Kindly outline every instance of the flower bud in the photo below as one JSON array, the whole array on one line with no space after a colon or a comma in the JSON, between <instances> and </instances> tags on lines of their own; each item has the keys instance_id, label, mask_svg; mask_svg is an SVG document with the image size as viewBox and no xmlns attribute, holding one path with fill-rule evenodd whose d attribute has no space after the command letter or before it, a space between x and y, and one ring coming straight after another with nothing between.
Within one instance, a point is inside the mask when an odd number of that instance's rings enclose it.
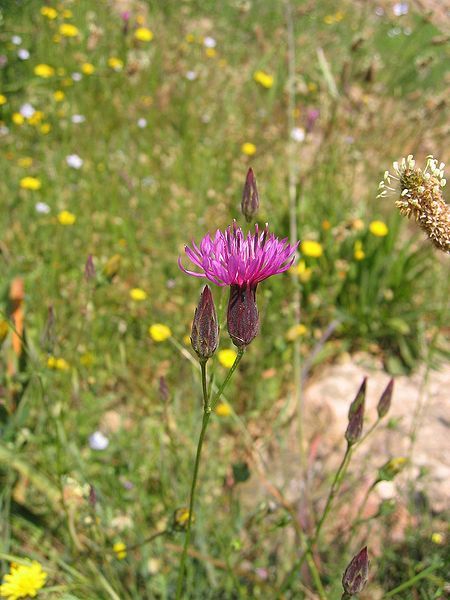
<instances>
[{"instance_id":1,"label":"flower bud","mask_svg":"<svg viewBox=\"0 0 450 600\"><path fill-rule=\"evenodd\" d=\"M361 592L365 586L368 580L369 564L367 549L365 546L350 562L345 571L342 579L342 583L345 593L352 596Z\"/></svg>"},{"instance_id":2,"label":"flower bud","mask_svg":"<svg viewBox=\"0 0 450 600\"><path fill-rule=\"evenodd\" d=\"M387 386L383 392L378 403L377 408L378 417L381 419L387 414L390 408L393 390L394 385L394 381L392 377Z\"/></svg>"},{"instance_id":3,"label":"flower bud","mask_svg":"<svg viewBox=\"0 0 450 600\"><path fill-rule=\"evenodd\" d=\"M229 301L227 313L227 325L229 334L234 344L238 347L247 346L255 338L259 331L259 318L258 309L256 303L256 286L245 286L231 285Z\"/></svg>"},{"instance_id":4,"label":"flower bud","mask_svg":"<svg viewBox=\"0 0 450 600\"><path fill-rule=\"evenodd\" d=\"M177 509L176 509L173 515L172 522L172 526L175 531L185 531L188 525L189 519L189 509L186 507L182 507ZM191 521L194 522L195 520L195 516L193 513Z\"/></svg>"},{"instance_id":5,"label":"flower bud","mask_svg":"<svg viewBox=\"0 0 450 600\"><path fill-rule=\"evenodd\" d=\"M96 275L95 266L94 267L93 256L89 254L86 261L84 270L84 274L86 281L88 281L94 279Z\"/></svg>"},{"instance_id":6,"label":"flower bud","mask_svg":"<svg viewBox=\"0 0 450 600\"><path fill-rule=\"evenodd\" d=\"M400 473L406 465L408 461L408 459L404 457L397 457L391 459L378 469L377 481L390 481L394 479L396 475Z\"/></svg>"},{"instance_id":7,"label":"flower bud","mask_svg":"<svg viewBox=\"0 0 450 600\"><path fill-rule=\"evenodd\" d=\"M254 174L252 168L249 168L247 174L242 196L241 208L242 212L245 217L247 222L251 222L253 218L257 213L259 208L259 197Z\"/></svg>"},{"instance_id":8,"label":"flower bud","mask_svg":"<svg viewBox=\"0 0 450 600\"><path fill-rule=\"evenodd\" d=\"M355 443L360 439L362 432L364 415L367 378L364 378L359 390L349 409L347 429L345 433L345 437L348 443L351 445Z\"/></svg>"},{"instance_id":9,"label":"flower bud","mask_svg":"<svg viewBox=\"0 0 450 600\"><path fill-rule=\"evenodd\" d=\"M202 291L198 305L195 311L191 334L191 343L192 347L199 357L200 361L206 361L213 355L217 348L219 339L219 326L214 302L210 288L206 285Z\"/></svg>"}]
</instances>

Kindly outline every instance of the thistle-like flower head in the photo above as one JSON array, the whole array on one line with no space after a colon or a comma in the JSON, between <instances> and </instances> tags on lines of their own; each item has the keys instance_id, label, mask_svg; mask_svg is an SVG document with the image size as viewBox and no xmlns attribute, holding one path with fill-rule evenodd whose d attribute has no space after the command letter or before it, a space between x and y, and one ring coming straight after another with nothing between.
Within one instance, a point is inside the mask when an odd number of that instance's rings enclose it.
<instances>
[{"instance_id":1,"label":"thistle-like flower head","mask_svg":"<svg viewBox=\"0 0 450 600\"><path fill-rule=\"evenodd\" d=\"M383 180L379 185L380 193L377 197L384 197L391 193L399 193L395 203L401 214L409 218L413 216L418 224L426 233L435 246L445 252L450 253L450 207L446 203L442 194L442 190L446 184L446 180L444 176L444 163L440 163L432 156L428 156L426 166L423 171L417 167L412 154L398 162L393 162L393 174L386 170Z\"/></svg>"},{"instance_id":2,"label":"thistle-like flower head","mask_svg":"<svg viewBox=\"0 0 450 600\"><path fill-rule=\"evenodd\" d=\"M248 233L246 237L242 230L234 221L232 226L228 227L225 232L217 230L213 239L208 233L201 241L199 246L192 241L192 248L186 246L185 251L191 262L201 270L200 272L188 270L184 267L179 259L179 266L186 273L196 277L205 278L220 286L256 287L257 284L271 276L284 272L292 265L298 244L293 245L289 244L287 238L280 240L273 234L269 232L268 224L261 233L255 224L255 234Z\"/></svg>"}]
</instances>

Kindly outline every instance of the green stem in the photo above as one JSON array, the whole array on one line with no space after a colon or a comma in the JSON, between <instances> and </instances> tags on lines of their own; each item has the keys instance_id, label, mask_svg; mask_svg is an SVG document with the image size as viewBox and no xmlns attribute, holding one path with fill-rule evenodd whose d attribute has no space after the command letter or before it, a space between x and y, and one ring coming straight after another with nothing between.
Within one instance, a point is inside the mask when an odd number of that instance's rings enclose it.
<instances>
[{"instance_id":1,"label":"green stem","mask_svg":"<svg viewBox=\"0 0 450 600\"><path fill-rule=\"evenodd\" d=\"M422 579L427 577L434 571L442 566L439 562L438 564L432 565L422 571L407 581L401 584L395 588L383 595L382 599L390 598L394 596L400 592L411 587L416 583Z\"/></svg>"},{"instance_id":2,"label":"green stem","mask_svg":"<svg viewBox=\"0 0 450 600\"><path fill-rule=\"evenodd\" d=\"M245 348L239 348L236 358L225 379L217 391L212 401L209 403L206 372L206 361L201 362L202 389L203 393L203 414L201 430L198 442L190 493L189 512L184 545L180 563L176 594L176 600L180 600L182 596L187 554L190 541L192 520L198 474L203 444L210 416L243 356Z\"/></svg>"}]
</instances>

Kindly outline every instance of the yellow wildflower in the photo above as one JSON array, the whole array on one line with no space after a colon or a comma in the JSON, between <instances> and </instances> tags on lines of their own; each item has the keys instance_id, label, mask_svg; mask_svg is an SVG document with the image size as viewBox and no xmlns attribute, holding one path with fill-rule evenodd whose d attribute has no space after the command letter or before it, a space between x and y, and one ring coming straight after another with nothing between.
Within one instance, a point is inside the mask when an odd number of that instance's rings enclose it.
<instances>
[{"instance_id":1,"label":"yellow wildflower","mask_svg":"<svg viewBox=\"0 0 450 600\"><path fill-rule=\"evenodd\" d=\"M326 15L323 20L325 24L330 25L334 23L335 21L334 16L332 15Z\"/></svg>"},{"instance_id":2,"label":"yellow wildflower","mask_svg":"<svg viewBox=\"0 0 450 600\"><path fill-rule=\"evenodd\" d=\"M143 42L150 42L153 38L153 32L149 29L145 27L140 27L135 30L134 35L135 39L136 39Z\"/></svg>"},{"instance_id":3,"label":"yellow wildflower","mask_svg":"<svg viewBox=\"0 0 450 600\"><path fill-rule=\"evenodd\" d=\"M217 55L217 51L213 48L208 47L208 48L205 49L205 53L208 58L213 58Z\"/></svg>"},{"instance_id":4,"label":"yellow wildflower","mask_svg":"<svg viewBox=\"0 0 450 600\"><path fill-rule=\"evenodd\" d=\"M382 221L378 220L374 220L376 221L372 221L369 225L369 231L374 235L378 237L385 237L388 233L388 228L386 224Z\"/></svg>"},{"instance_id":5,"label":"yellow wildflower","mask_svg":"<svg viewBox=\"0 0 450 600\"><path fill-rule=\"evenodd\" d=\"M54 20L57 16L57 11L53 7L47 6L42 6L40 10L41 15L45 16L46 17L50 20Z\"/></svg>"},{"instance_id":6,"label":"yellow wildflower","mask_svg":"<svg viewBox=\"0 0 450 600\"><path fill-rule=\"evenodd\" d=\"M93 354L89 352L86 352L80 356L80 364L86 367L90 367L94 364L95 360L95 358Z\"/></svg>"},{"instance_id":7,"label":"yellow wildflower","mask_svg":"<svg viewBox=\"0 0 450 600\"><path fill-rule=\"evenodd\" d=\"M7 100L7 97L5 95L1 94L0 95L0 106L6 104Z\"/></svg>"},{"instance_id":8,"label":"yellow wildflower","mask_svg":"<svg viewBox=\"0 0 450 600\"><path fill-rule=\"evenodd\" d=\"M32 125L39 125L42 120L45 114L41 111L37 110L28 118L28 122Z\"/></svg>"},{"instance_id":9,"label":"yellow wildflower","mask_svg":"<svg viewBox=\"0 0 450 600\"><path fill-rule=\"evenodd\" d=\"M193 43L195 40L195 36L191 33L190 33L185 36L186 43Z\"/></svg>"},{"instance_id":10,"label":"yellow wildflower","mask_svg":"<svg viewBox=\"0 0 450 600\"><path fill-rule=\"evenodd\" d=\"M170 338L172 334L171 329L167 326L163 324L154 324L149 327L149 334L152 339L156 342L162 342Z\"/></svg>"},{"instance_id":11,"label":"yellow wildflower","mask_svg":"<svg viewBox=\"0 0 450 600\"><path fill-rule=\"evenodd\" d=\"M304 336L307 332L307 327L303 324L300 323L291 327L287 332L285 336L288 341L293 341L299 337Z\"/></svg>"},{"instance_id":12,"label":"yellow wildflower","mask_svg":"<svg viewBox=\"0 0 450 600\"><path fill-rule=\"evenodd\" d=\"M443 543L444 539L443 535L442 534L438 532L434 532L431 537L431 541L435 544L440 545Z\"/></svg>"},{"instance_id":13,"label":"yellow wildflower","mask_svg":"<svg viewBox=\"0 0 450 600\"><path fill-rule=\"evenodd\" d=\"M318 87L316 83L314 82L309 82L307 86L309 91L313 93L314 92L316 92Z\"/></svg>"},{"instance_id":14,"label":"yellow wildflower","mask_svg":"<svg viewBox=\"0 0 450 600\"><path fill-rule=\"evenodd\" d=\"M225 350L220 350L218 353L218 357L219 361L223 366L227 368L231 368L237 356L237 354L235 350L231 349L223 349Z\"/></svg>"},{"instance_id":15,"label":"yellow wildflower","mask_svg":"<svg viewBox=\"0 0 450 600\"><path fill-rule=\"evenodd\" d=\"M299 278L302 283L306 283L311 279L312 273L312 269L306 267L306 264L304 260L300 260L298 264L296 266L292 267L291 266L291 271L297 274Z\"/></svg>"},{"instance_id":16,"label":"yellow wildflower","mask_svg":"<svg viewBox=\"0 0 450 600\"><path fill-rule=\"evenodd\" d=\"M51 129L51 125L48 123L43 123L40 128L40 132L44 135L48 134L49 133Z\"/></svg>"},{"instance_id":17,"label":"yellow wildflower","mask_svg":"<svg viewBox=\"0 0 450 600\"><path fill-rule=\"evenodd\" d=\"M216 414L219 416L226 417L232 414L232 411L230 405L224 402L220 402L217 406L215 410Z\"/></svg>"},{"instance_id":18,"label":"yellow wildflower","mask_svg":"<svg viewBox=\"0 0 450 600\"><path fill-rule=\"evenodd\" d=\"M361 240L356 240L354 246L354 256L355 260L360 261L362 261L365 257L365 253L363 250L362 244Z\"/></svg>"},{"instance_id":19,"label":"yellow wildflower","mask_svg":"<svg viewBox=\"0 0 450 600\"><path fill-rule=\"evenodd\" d=\"M10 564L10 572L4 575L3 582L0 586L0 596L9 600L18 600L22 598L35 597L40 589L45 585L47 578L47 574L42 568L41 564L34 560L28 565Z\"/></svg>"},{"instance_id":20,"label":"yellow wildflower","mask_svg":"<svg viewBox=\"0 0 450 600\"><path fill-rule=\"evenodd\" d=\"M114 70L119 71L123 69L124 64L122 60L116 57L110 57L108 60L108 66Z\"/></svg>"},{"instance_id":21,"label":"yellow wildflower","mask_svg":"<svg viewBox=\"0 0 450 600\"><path fill-rule=\"evenodd\" d=\"M33 163L33 159L30 157L22 157L18 159L17 163L20 167L27 168L31 167Z\"/></svg>"},{"instance_id":22,"label":"yellow wildflower","mask_svg":"<svg viewBox=\"0 0 450 600\"><path fill-rule=\"evenodd\" d=\"M255 82L259 83L264 88L268 89L272 87L274 83L274 77L271 75L261 70L257 70L253 75L253 78Z\"/></svg>"},{"instance_id":23,"label":"yellow wildflower","mask_svg":"<svg viewBox=\"0 0 450 600\"><path fill-rule=\"evenodd\" d=\"M54 68L46 64L37 64L34 69L34 73L35 75L45 79L45 78L49 78L53 76L55 72Z\"/></svg>"},{"instance_id":24,"label":"yellow wildflower","mask_svg":"<svg viewBox=\"0 0 450 600\"><path fill-rule=\"evenodd\" d=\"M241 149L242 153L248 156L253 156L256 152L256 147L253 143L249 142L245 142L241 147Z\"/></svg>"},{"instance_id":25,"label":"yellow wildflower","mask_svg":"<svg viewBox=\"0 0 450 600\"><path fill-rule=\"evenodd\" d=\"M61 90L57 90L53 93L53 97L56 102L60 102L64 100L65 96L65 93Z\"/></svg>"},{"instance_id":26,"label":"yellow wildflower","mask_svg":"<svg viewBox=\"0 0 450 600\"><path fill-rule=\"evenodd\" d=\"M145 22L145 17L141 14L137 16L136 19L137 24L142 26Z\"/></svg>"},{"instance_id":27,"label":"yellow wildflower","mask_svg":"<svg viewBox=\"0 0 450 600\"><path fill-rule=\"evenodd\" d=\"M76 220L76 216L72 213L66 210L63 210L58 214L57 218L60 224L64 226L70 226L74 224Z\"/></svg>"},{"instance_id":28,"label":"yellow wildflower","mask_svg":"<svg viewBox=\"0 0 450 600\"><path fill-rule=\"evenodd\" d=\"M323 249L322 245L318 242L313 240L303 240L300 245L300 250L303 255L310 257L317 258L321 257L323 253Z\"/></svg>"},{"instance_id":29,"label":"yellow wildflower","mask_svg":"<svg viewBox=\"0 0 450 600\"><path fill-rule=\"evenodd\" d=\"M183 336L183 342L186 346L190 346L191 344L191 340L190 336L186 334L187 335Z\"/></svg>"},{"instance_id":30,"label":"yellow wildflower","mask_svg":"<svg viewBox=\"0 0 450 600\"><path fill-rule=\"evenodd\" d=\"M63 18L69 19L73 17L73 14L71 10L69 9L65 9L62 14Z\"/></svg>"},{"instance_id":31,"label":"yellow wildflower","mask_svg":"<svg viewBox=\"0 0 450 600\"><path fill-rule=\"evenodd\" d=\"M119 542L114 543L113 548L114 553L115 553L118 560L122 560L126 558L127 554L126 547L125 543L119 541Z\"/></svg>"},{"instance_id":32,"label":"yellow wildflower","mask_svg":"<svg viewBox=\"0 0 450 600\"><path fill-rule=\"evenodd\" d=\"M173 525L176 530L182 530L186 528L188 523L189 517L189 509L185 507L182 507L175 510L173 517ZM195 513L192 516L192 522L195 522Z\"/></svg>"},{"instance_id":33,"label":"yellow wildflower","mask_svg":"<svg viewBox=\"0 0 450 600\"><path fill-rule=\"evenodd\" d=\"M74 25L69 23L62 23L59 28L59 32L62 36L67 37L74 37L78 36L79 32L78 28Z\"/></svg>"},{"instance_id":34,"label":"yellow wildflower","mask_svg":"<svg viewBox=\"0 0 450 600\"><path fill-rule=\"evenodd\" d=\"M94 73L95 71L95 67L93 64L89 63L86 62L81 65L81 71L86 75L90 75Z\"/></svg>"},{"instance_id":35,"label":"yellow wildflower","mask_svg":"<svg viewBox=\"0 0 450 600\"><path fill-rule=\"evenodd\" d=\"M15 112L14 114L13 112L12 119L13 123L17 125L21 125L24 123L25 119L21 113L17 112Z\"/></svg>"},{"instance_id":36,"label":"yellow wildflower","mask_svg":"<svg viewBox=\"0 0 450 600\"><path fill-rule=\"evenodd\" d=\"M20 181L20 186L22 189L33 190L33 191L38 190L41 188L41 181L37 178L28 176L23 178Z\"/></svg>"},{"instance_id":37,"label":"yellow wildflower","mask_svg":"<svg viewBox=\"0 0 450 600\"><path fill-rule=\"evenodd\" d=\"M59 44L61 41L62 40L61 35L57 34L55 34L52 39L54 43Z\"/></svg>"},{"instance_id":38,"label":"yellow wildflower","mask_svg":"<svg viewBox=\"0 0 450 600\"><path fill-rule=\"evenodd\" d=\"M327 219L324 219L322 222L322 228L325 232L326 231L330 230L331 226L331 222Z\"/></svg>"},{"instance_id":39,"label":"yellow wildflower","mask_svg":"<svg viewBox=\"0 0 450 600\"><path fill-rule=\"evenodd\" d=\"M63 358L57 358L53 356L49 356L47 360L47 364L48 368L63 371L67 371L71 368L70 367L69 363Z\"/></svg>"},{"instance_id":40,"label":"yellow wildflower","mask_svg":"<svg viewBox=\"0 0 450 600\"><path fill-rule=\"evenodd\" d=\"M143 301L147 299L147 294L143 289L139 288L134 288L130 290L129 294L132 300L137 301L135 302Z\"/></svg>"}]
</instances>

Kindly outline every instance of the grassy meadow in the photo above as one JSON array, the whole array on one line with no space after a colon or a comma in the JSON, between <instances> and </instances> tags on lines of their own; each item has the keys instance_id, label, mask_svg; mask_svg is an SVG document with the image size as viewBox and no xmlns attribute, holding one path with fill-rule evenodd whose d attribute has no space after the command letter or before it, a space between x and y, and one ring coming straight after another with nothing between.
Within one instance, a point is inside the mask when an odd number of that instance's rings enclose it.
<instances>
[{"instance_id":1,"label":"grassy meadow","mask_svg":"<svg viewBox=\"0 0 450 600\"><path fill-rule=\"evenodd\" d=\"M436 367L448 360L448 263L414 224L398 215L393 197L377 199L378 183L394 161L411 153L424 166L428 155L448 160L448 42L439 17L414 3L287 0L141 0L62 0L48 4L34 0L0 1L0 194L2 205L0 244L0 576L36 560L47 575L36 588L39 599L175 599L193 465L202 416L200 367L188 337L203 281L186 275L176 264L186 245L233 223L249 229L239 207L248 168L255 171L260 200L259 221L279 237L301 242L295 266L257 288L261 327L211 418L202 457L183 597L201 599L341 598L343 570L362 546L369 545L370 576L361 598L437 599L444 598L446 553L442 517L412 503L414 484L397 502L412 509L404 537L395 547L388 541L392 506L380 505L375 528L378 541L373 553L363 525L352 538L336 535L340 511L332 509L319 537L313 536L335 473L330 465L319 473L302 459L311 441L300 424L307 410L301 389L328 364L354 352L371 354L393 377ZM288 427L298 414L300 438L291 452L299 493L288 501L264 470L273 452L291 445ZM237 353L226 331L227 290L211 285L221 324L220 347L208 366L213 390L226 376ZM0 595L11 600L29 596L7 591L4 577ZM264 495L251 489L264 484Z\"/></svg>"}]
</instances>

